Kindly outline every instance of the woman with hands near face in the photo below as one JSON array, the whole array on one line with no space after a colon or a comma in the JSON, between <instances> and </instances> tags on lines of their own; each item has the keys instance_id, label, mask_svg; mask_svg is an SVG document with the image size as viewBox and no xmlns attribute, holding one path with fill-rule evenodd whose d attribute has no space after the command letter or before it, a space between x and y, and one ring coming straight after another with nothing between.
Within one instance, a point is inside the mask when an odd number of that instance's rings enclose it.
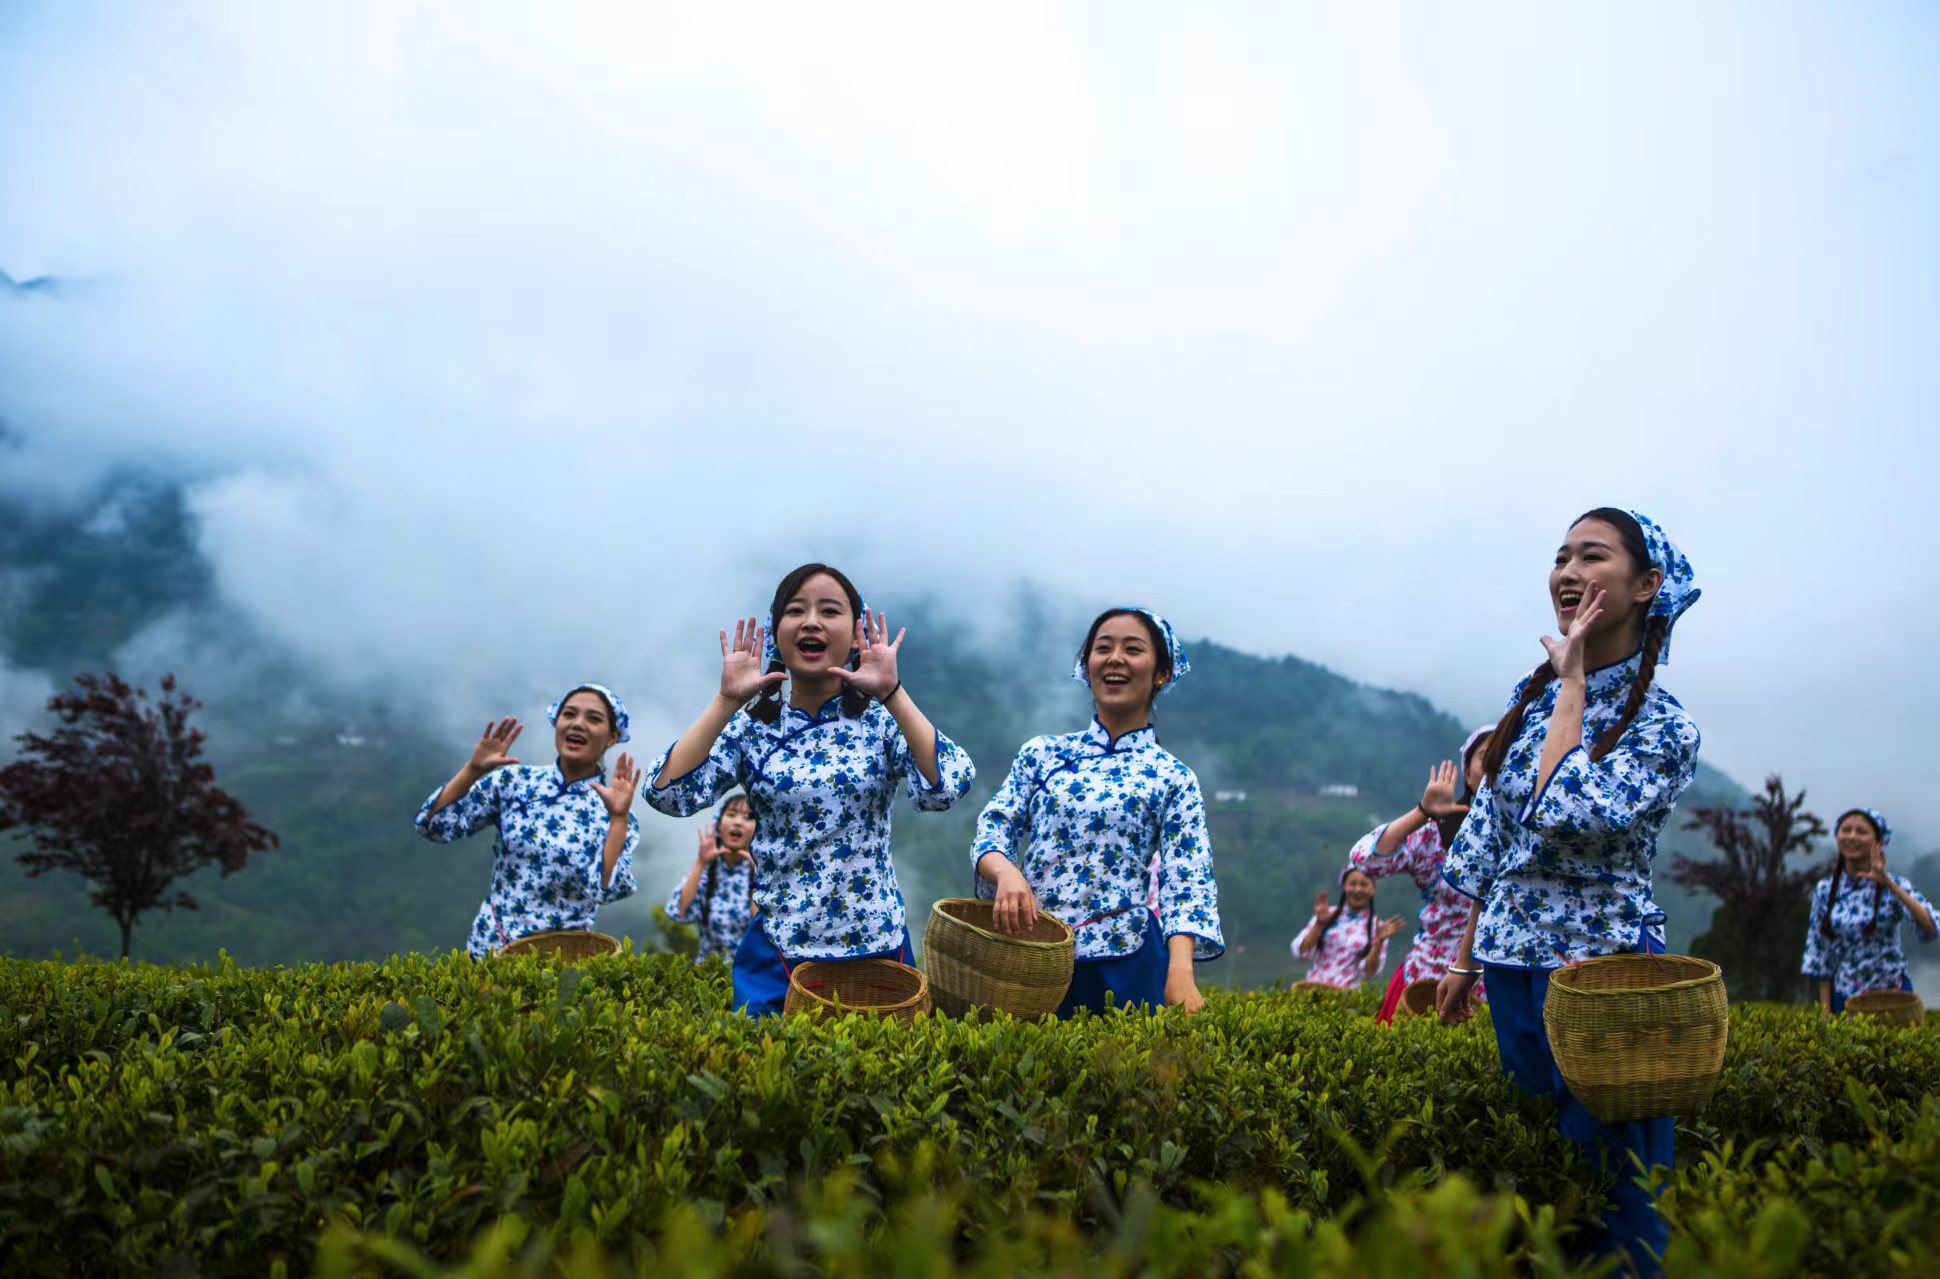
<instances>
[{"instance_id":1,"label":"woman with hands near face","mask_svg":"<svg viewBox=\"0 0 1940 1279\"><path fill-rule=\"evenodd\" d=\"M1086 731L1033 738L1020 748L1004 781L980 815L971 853L979 895L992 898L995 928L1024 936L1041 910L1069 925L1076 933L1074 975L1058 1016L1132 1006L1202 1008L1193 965L1224 953L1203 795L1191 769L1160 746L1152 721L1153 702L1191 670L1189 660L1167 621L1148 610L1117 607L1097 617L1079 651L1073 677L1090 688L1095 716ZM1158 867L1156 908L1151 904L1154 860Z\"/></svg>"},{"instance_id":2,"label":"woman with hands near face","mask_svg":"<svg viewBox=\"0 0 1940 1279\"><path fill-rule=\"evenodd\" d=\"M1919 942L1932 943L1940 933L1934 907L1907 879L1886 870L1886 850L1893 833L1884 816L1874 809L1854 808L1842 814L1833 827L1838 855L1831 875L1817 884L1812 894L1802 972L1815 979L1819 1007L1827 1014L1840 1013L1851 996L1873 990L1913 990L1901 938L1902 923L1911 922Z\"/></svg>"},{"instance_id":3,"label":"woman with hands near face","mask_svg":"<svg viewBox=\"0 0 1940 1279\"><path fill-rule=\"evenodd\" d=\"M717 953L731 960L753 920L755 879L751 851L756 824L747 796L737 793L720 802L713 820L699 828L697 856L683 879L673 890L665 909L672 920L698 926L697 963Z\"/></svg>"},{"instance_id":4,"label":"woman with hands near face","mask_svg":"<svg viewBox=\"0 0 1940 1279\"><path fill-rule=\"evenodd\" d=\"M1388 941L1405 926L1399 915L1382 920L1374 910L1375 882L1366 872L1349 865L1340 875L1341 895L1339 903L1331 901L1324 889L1316 892L1314 915L1292 944L1294 956L1312 961L1306 981L1355 990L1378 973L1385 962Z\"/></svg>"},{"instance_id":5,"label":"woman with hands near face","mask_svg":"<svg viewBox=\"0 0 1940 1279\"><path fill-rule=\"evenodd\" d=\"M1563 1085L1544 1032L1543 1011L1551 972L1569 963L1619 952L1662 952L1664 911L1653 900L1651 873L1657 836L1695 772L1700 734L1688 714L1655 680L1657 666L1669 662L1673 626L1699 595L1689 562L1656 523L1633 511L1598 507L1575 520L1553 558L1548 592L1562 638L1542 637L1546 660L1518 687L1483 756L1483 781L1445 859L1445 881L1474 902L1463 942L1437 993L1442 1019L1457 1022L1469 1016L1475 980L1486 971L1495 1037L1506 1073L1523 1090L1555 1099L1562 1135L1589 1150L1617 1180L1601 1234L1587 1241L1598 1255L1617 1255L1636 1274L1657 1274L1668 1232L1634 1166L1673 1166L1674 1123L1668 1116L1603 1126Z\"/></svg>"},{"instance_id":6,"label":"woman with hands near face","mask_svg":"<svg viewBox=\"0 0 1940 1279\"><path fill-rule=\"evenodd\" d=\"M910 960L904 901L891 858L891 809L901 788L921 811L945 811L967 792L975 776L971 759L926 718L902 680L899 661L905 634L867 606L848 577L828 565L811 562L790 572L777 587L766 622L748 617L720 636L722 666L718 690L694 721L652 767L648 804L675 817L696 814L737 786L745 791L756 828L750 844L757 912L734 955L734 1005L754 1015L782 1011L790 968L800 961L879 957Z\"/></svg>"},{"instance_id":7,"label":"woman with hands near face","mask_svg":"<svg viewBox=\"0 0 1940 1279\"><path fill-rule=\"evenodd\" d=\"M1489 724L1470 735L1459 753L1460 767L1451 759L1430 770L1420 803L1410 811L1376 828L1357 842L1349 853L1349 864L1378 880L1385 876L1408 876L1422 896L1415 939L1391 978L1376 1020L1391 1023L1407 985L1425 979L1440 981L1454 961L1470 914L1470 900L1443 882L1443 858L1468 811L1468 805L1482 779L1482 753L1495 726ZM1484 997L1479 982L1472 996Z\"/></svg>"},{"instance_id":8,"label":"woman with hands near face","mask_svg":"<svg viewBox=\"0 0 1940 1279\"><path fill-rule=\"evenodd\" d=\"M524 764L511 753L524 727L511 717L488 724L461 770L422 806L415 825L428 840L449 844L489 826L497 827L491 888L475 917L466 945L479 958L531 932L593 928L598 906L630 895L635 889L632 862L638 839L638 823L629 810L642 775L629 755L621 753L609 778L601 764L607 750L628 740L628 716L620 698L603 684L580 684L547 710L554 729L555 762L546 768Z\"/></svg>"}]
</instances>

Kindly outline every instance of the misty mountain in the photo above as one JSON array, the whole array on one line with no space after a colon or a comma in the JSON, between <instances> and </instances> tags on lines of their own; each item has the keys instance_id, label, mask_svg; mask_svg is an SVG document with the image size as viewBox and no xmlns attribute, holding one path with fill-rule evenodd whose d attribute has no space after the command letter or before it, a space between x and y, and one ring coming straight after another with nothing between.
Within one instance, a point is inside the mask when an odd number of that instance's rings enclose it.
<instances>
[{"instance_id":1,"label":"misty mountain","mask_svg":"<svg viewBox=\"0 0 1940 1279\"><path fill-rule=\"evenodd\" d=\"M36 277L21 281L16 281L4 271L0 271L0 295L9 295L22 296L36 294L50 296L57 294L59 290L59 281L54 277Z\"/></svg>"},{"instance_id":2,"label":"misty mountain","mask_svg":"<svg viewBox=\"0 0 1940 1279\"><path fill-rule=\"evenodd\" d=\"M0 498L0 659L55 682L127 659L160 629L199 634L221 669L181 671L186 686L210 703L204 718L220 778L284 844L230 879L207 875L192 886L203 910L148 917L136 930L136 955L153 960L207 959L223 948L245 963L356 959L458 944L489 878L489 839L443 848L418 839L410 823L419 804L461 761L411 710L296 667L223 610L197 547L192 519L179 488L151 477L121 476L82 510L46 511ZM1332 886L1348 845L1379 821L1412 807L1428 767L1456 750L1468 728L1415 694L1370 688L1296 657L1258 657L1199 639L1191 678L1157 707L1161 740L1196 769L1207 793L1230 955L1205 974L1220 984L1258 984L1299 975L1286 946L1305 920L1315 889ZM922 642L905 653L906 678L930 715L978 761L978 784L951 814L897 814L897 861L918 939L930 900L970 891L969 845L976 815L1029 735L1081 728L1089 716L1086 690L1068 677L1084 623L1021 587L1009 605L1013 638L995 647L949 625L936 603L905 610ZM9 859L0 874L0 952L111 951L112 929L71 876L27 881ZM649 916L692 856L690 830L644 809L640 894L603 915L603 926L646 943L655 935ZM1712 904L1690 900L1660 878L1675 947L1707 923ZM1742 789L1706 767L1686 804L1736 801ZM1378 906L1412 917L1418 901L1411 885L1384 884ZM1703 851L1677 831L1667 848Z\"/></svg>"}]
</instances>

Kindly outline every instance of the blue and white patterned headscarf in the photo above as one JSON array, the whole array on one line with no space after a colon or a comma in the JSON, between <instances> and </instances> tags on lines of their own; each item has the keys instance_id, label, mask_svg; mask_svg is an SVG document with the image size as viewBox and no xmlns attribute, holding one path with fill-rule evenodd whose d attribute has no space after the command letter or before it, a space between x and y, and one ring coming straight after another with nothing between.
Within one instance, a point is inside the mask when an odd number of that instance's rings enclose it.
<instances>
[{"instance_id":1,"label":"blue and white patterned headscarf","mask_svg":"<svg viewBox=\"0 0 1940 1279\"><path fill-rule=\"evenodd\" d=\"M1877 829L1880 845L1882 850L1891 842L1892 828L1883 815L1877 810L1863 806L1850 808L1841 813L1834 823L1835 832L1839 824L1846 817L1856 813L1866 816Z\"/></svg>"},{"instance_id":2,"label":"blue and white patterned headscarf","mask_svg":"<svg viewBox=\"0 0 1940 1279\"><path fill-rule=\"evenodd\" d=\"M607 702L615 727L618 731L617 743L625 743L630 740L629 727L629 715L620 697L607 686L596 683L583 683L575 686L563 697L549 706L547 710L548 721L555 725L562 706L576 693L582 691L592 691L598 694Z\"/></svg>"},{"instance_id":3,"label":"blue and white patterned headscarf","mask_svg":"<svg viewBox=\"0 0 1940 1279\"><path fill-rule=\"evenodd\" d=\"M1630 510L1629 514L1636 520L1642 532L1653 566L1663 573L1663 581L1648 611L1648 617L1664 619L1664 635L1658 654L1658 662L1666 664L1670 661L1672 628L1685 611L1699 599L1701 593L1694 583L1694 575L1690 562L1654 521L1638 511Z\"/></svg>"},{"instance_id":4,"label":"blue and white patterned headscarf","mask_svg":"<svg viewBox=\"0 0 1940 1279\"><path fill-rule=\"evenodd\" d=\"M1162 638L1170 656L1171 670L1170 677L1157 691L1161 696L1192 670L1190 660L1169 622L1152 610L1134 606L1129 606L1112 612L1135 612L1147 618L1154 624ZM1081 654L1074 667L1073 678L1089 687L1088 668L1088 654Z\"/></svg>"},{"instance_id":5,"label":"blue and white patterned headscarf","mask_svg":"<svg viewBox=\"0 0 1940 1279\"><path fill-rule=\"evenodd\" d=\"M781 661L776 640L776 619L772 613L768 616L768 623L764 640L764 664L773 664ZM869 608L865 599L862 603L862 619L867 620L869 616ZM850 636L850 652L854 652L856 648L853 631Z\"/></svg>"}]
</instances>

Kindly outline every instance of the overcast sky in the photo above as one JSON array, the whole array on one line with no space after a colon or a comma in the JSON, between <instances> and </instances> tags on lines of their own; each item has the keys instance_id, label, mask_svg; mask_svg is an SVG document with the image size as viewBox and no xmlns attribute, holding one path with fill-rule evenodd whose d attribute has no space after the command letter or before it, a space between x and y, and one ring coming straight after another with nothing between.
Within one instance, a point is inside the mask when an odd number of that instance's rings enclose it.
<instances>
[{"instance_id":1,"label":"overcast sky","mask_svg":"<svg viewBox=\"0 0 1940 1279\"><path fill-rule=\"evenodd\" d=\"M1006 584L1026 578L1076 605L1149 601L1189 634L1317 660L1358 679L1422 691L1469 721L1494 717L1514 680L1541 658L1549 555L1575 513L1606 502L1646 510L1686 549L1704 590L1662 675L1701 724L1705 758L1750 784L1776 769L1825 811L1860 802L1886 809L1915 850L1940 838L1929 812L1940 683L1926 649L1940 624L1931 495L1940 379L1940 9L1924 4L773 6L369 4L293 7L242 3L103 6L9 3L0 19L0 271L91 280L62 301L0 304L0 412L15 439L0 484L58 503L131 462L188 475L222 594L270 633L341 675L431 690L441 723L480 723L498 692L597 677L631 690L648 737L664 740L707 695L716 626L763 604L779 572L811 556L845 563L877 603L934 595L981 635L1002 635ZM0 670L0 708L25 686Z\"/></svg>"}]
</instances>

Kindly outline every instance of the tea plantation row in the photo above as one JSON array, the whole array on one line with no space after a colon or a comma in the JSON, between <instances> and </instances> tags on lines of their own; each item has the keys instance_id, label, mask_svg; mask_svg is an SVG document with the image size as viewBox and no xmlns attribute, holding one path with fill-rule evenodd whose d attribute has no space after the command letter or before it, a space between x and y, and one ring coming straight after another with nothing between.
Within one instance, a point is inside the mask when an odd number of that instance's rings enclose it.
<instances>
[{"instance_id":1,"label":"tea plantation row","mask_svg":"<svg viewBox=\"0 0 1940 1279\"><path fill-rule=\"evenodd\" d=\"M729 1274L1020 1273L1502 1274L1565 1271L1569 1234L1599 1206L1604 1189L1538 1106L1520 1101L1501 1078L1487 1026L1373 1025L1369 999L1283 994L1217 995L1197 1018L1121 1016L1068 1023L928 1019L915 1026L746 1019L728 1012L725 972L668 958L607 958L578 967L452 956L289 970L0 963L0 1269L9 1274L178 1273ZM1940 1035L1759 1006L1734 1012L1728 1068L1711 1109L1679 1133L1682 1165L1666 1192L1676 1274L1892 1273L1940 1254Z\"/></svg>"}]
</instances>

